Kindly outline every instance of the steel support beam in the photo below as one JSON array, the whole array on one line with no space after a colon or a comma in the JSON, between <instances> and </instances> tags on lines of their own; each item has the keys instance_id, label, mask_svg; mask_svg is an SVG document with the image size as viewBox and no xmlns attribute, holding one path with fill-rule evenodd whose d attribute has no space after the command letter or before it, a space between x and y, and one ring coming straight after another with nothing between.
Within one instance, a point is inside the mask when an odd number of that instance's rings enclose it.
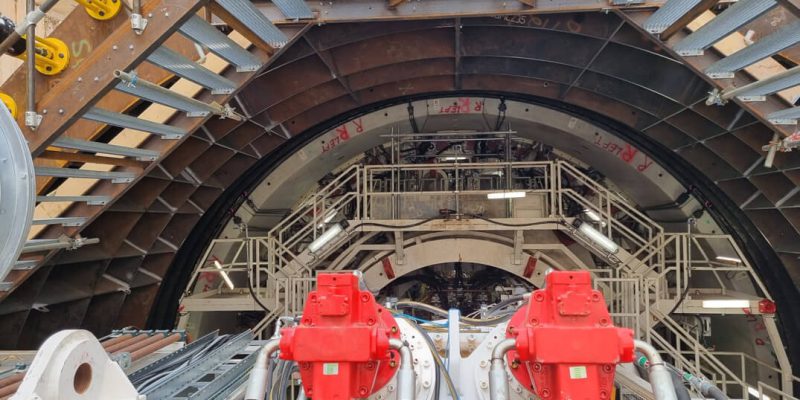
<instances>
[{"instance_id":1,"label":"steel support beam","mask_svg":"<svg viewBox=\"0 0 800 400\"><path fill-rule=\"evenodd\" d=\"M467 17L544 14L562 12L600 12L608 10L610 6L607 1L587 0L559 0L539 1L534 8L524 2L488 2L480 0L472 0L460 1L455 8L451 0L429 0L422 2L406 2L398 4L395 8L387 7L386 0L355 0L346 2L333 2L311 3L317 17L309 21L323 24L328 23L359 22L387 20L416 20ZM272 2L254 4L267 18L277 25L286 24L296 24L296 20L287 18L278 6ZM624 10L647 9L660 6L667 0L651 0L626 6Z\"/></svg>"},{"instance_id":2,"label":"steel support beam","mask_svg":"<svg viewBox=\"0 0 800 400\"><path fill-rule=\"evenodd\" d=\"M60 135L64 132L118 82L113 74L115 70L130 70L134 68L157 48L187 20L193 16L209 0L156 0L147 2L143 10L144 15L151 15L147 28L139 36L127 25L121 26L86 57L80 65L69 72L60 83L51 89L39 102L39 109L54 110L46 115L36 132L26 132L32 154L37 156ZM118 51L121 47L126 51Z\"/></svg>"}]
</instances>

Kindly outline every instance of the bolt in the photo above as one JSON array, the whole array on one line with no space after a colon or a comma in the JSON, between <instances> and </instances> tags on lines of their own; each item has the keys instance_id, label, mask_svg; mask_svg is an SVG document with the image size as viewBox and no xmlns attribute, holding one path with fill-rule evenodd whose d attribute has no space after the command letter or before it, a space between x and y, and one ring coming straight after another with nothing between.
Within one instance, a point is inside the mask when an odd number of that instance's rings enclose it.
<instances>
[{"instance_id":1,"label":"bolt","mask_svg":"<svg viewBox=\"0 0 800 400\"><path fill-rule=\"evenodd\" d=\"M423 387L425 388L429 388L431 386L431 382L427 380L423 381Z\"/></svg>"},{"instance_id":2,"label":"bolt","mask_svg":"<svg viewBox=\"0 0 800 400\"><path fill-rule=\"evenodd\" d=\"M132 44L128 46L129 50L134 50L134 45Z\"/></svg>"},{"instance_id":3,"label":"bolt","mask_svg":"<svg viewBox=\"0 0 800 400\"><path fill-rule=\"evenodd\" d=\"M397 333L398 331L398 330L397 326L392 326L391 328L391 332L393 333Z\"/></svg>"},{"instance_id":4,"label":"bolt","mask_svg":"<svg viewBox=\"0 0 800 400\"><path fill-rule=\"evenodd\" d=\"M47 109L43 109L42 114L46 115L48 112L48 110Z\"/></svg>"},{"instance_id":5,"label":"bolt","mask_svg":"<svg viewBox=\"0 0 800 400\"><path fill-rule=\"evenodd\" d=\"M481 368L486 368L488 364L489 363L485 360L481 360L479 364Z\"/></svg>"},{"instance_id":6,"label":"bolt","mask_svg":"<svg viewBox=\"0 0 800 400\"><path fill-rule=\"evenodd\" d=\"M603 371L607 373L611 372L612 370L612 366L607 364L603 365Z\"/></svg>"},{"instance_id":7,"label":"bolt","mask_svg":"<svg viewBox=\"0 0 800 400\"><path fill-rule=\"evenodd\" d=\"M152 18L153 16L153 14L152 13L148 13L148 18Z\"/></svg>"},{"instance_id":8,"label":"bolt","mask_svg":"<svg viewBox=\"0 0 800 400\"><path fill-rule=\"evenodd\" d=\"M394 360L391 360L389 364L391 368L395 368L397 364L398 363Z\"/></svg>"},{"instance_id":9,"label":"bolt","mask_svg":"<svg viewBox=\"0 0 800 400\"><path fill-rule=\"evenodd\" d=\"M547 398L550 397L550 393L549 389L543 389L541 392L541 394L543 398Z\"/></svg>"},{"instance_id":10,"label":"bolt","mask_svg":"<svg viewBox=\"0 0 800 400\"><path fill-rule=\"evenodd\" d=\"M112 50L116 51L117 49L118 51L118 47L117 45L113 45L112 48Z\"/></svg>"},{"instance_id":11,"label":"bolt","mask_svg":"<svg viewBox=\"0 0 800 400\"><path fill-rule=\"evenodd\" d=\"M59 109L58 112L59 114L63 115L65 111L63 110L65 109Z\"/></svg>"},{"instance_id":12,"label":"bolt","mask_svg":"<svg viewBox=\"0 0 800 400\"><path fill-rule=\"evenodd\" d=\"M367 324L371 326L375 324L375 320L371 318L369 318L367 322Z\"/></svg>"},{"instance_id":13,"label":"bolt","mask_svg":"<svg viewBox=\"0 0 800 400\"><path fill-rule=\"evenodd\" d=\"M368 392L366 388L366 387L363 386L359 388L359 394L363 396L366 396Z\"/></svg>"},{"instance_id":14,"label":"bolt","mask_svg":"<svg viewBox=\"0 0 800 400\"><path fill-rule=\"evenodd\" d=\"M600 393L600 397L601 399L605 399L608 398L608 393L604 390L603 389Z\"/></svg>"},{"instance_id":15,"label":"bolt","mask_svg":"<svg viewBox=\"0 0 800 400\"><path fill-rule=\"evenodd\" d=\"M483 389L487 389L488 387L488 382L484 381L480 381L480 387Z\"/></svg>"},{"instance_id":16,"label":"bolt","mask_svg":"<svg viewBox=\"0 0 800 400\"><path fill-rule=\"evenodd\" d=\"M77 80L78 82L82 82L83 80L82 76L81 78L80 76Z\"/></svg>"},{"instance_id":17,"label":"bolt","mask_svg":"<svg viewBox=\"0 0 800 400\"><path fill-rule=\"evenodd\" d=\"M99 80L100 80L98 76L96 76L93 78L94 82L99 82Z\"/></svg>"},{"instance_id":18,"label":"bolt","mask_svg":"<svg viewBox=\"0 0 800 400\"><path fill-rule=\"evenodd\" d=\"M169 12L165 12L164 15L165 17L169 17L169 15L170 17Z\"/></svg>"}]
</instances>

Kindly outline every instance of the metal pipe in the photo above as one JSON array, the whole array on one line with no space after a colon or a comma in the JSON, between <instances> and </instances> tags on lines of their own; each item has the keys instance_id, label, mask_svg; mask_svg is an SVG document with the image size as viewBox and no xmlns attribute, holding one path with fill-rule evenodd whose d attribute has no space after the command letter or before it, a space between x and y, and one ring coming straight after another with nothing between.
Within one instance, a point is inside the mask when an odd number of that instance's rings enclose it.
<instances>
[{"instance_id":1,"label":"metal pipe","mask_svg":"<svg viewBox=\"0 0 800 400\"><path fill-rule=\"evenodd\" d=\"M142 16L142 11L141 0L132 0L132 11L130 17L131 24L132 28L137 35L141 35L146 27L148 20Z\"/></svg>"},{"instance_id":2,"label":"metal pipe","mask_svg":"<svg viewBox=\"0 0 800 400\"><path fill-rule=\"evenodd\" d=\"M42 244L25 245L22 250L22 254L57 249L76 249L85 245L96 244L100 242L99 238L88 238L86 239L72 239L68 240Z\"/></svg>"},{"instance_id":3,"label":"metal pipe","mask_svg":"<svg viewBox=\"0 0 800 400\"><path fill-rule=\"evenodd\" d=\"M141 342L149 337L145 334L140 334L128 340L118 343L105 349L109 353L114 353L120 350L122 350L136 343Z\"/></svg>"},{"instance_id":4,"label":"metal pipe","mask_svg":"<svg viewBox=\"0 0 800 400\"><path fill-rule=\"evenodd\" d=\"M2 379L0 379L0 388L2 388L10 385L14 383L19 382L24 378L25 374L25 372L17 372L10 376Z\"/></svg>"},{"instance_id":5,"label":"metal pipe","mask_svg":"<svg viewBox=\"0 0 800 400\"><path fill-rule=\"evenodd\" d=\"M416 389L415 374L413 368L413 361L410 349L406 343L398 339L390 339L389 342L390 348L400 351L400 367L398 373L398 389L397 400L414 400Z\"/></svg>"},{"instance_id":6,"label":"metal pipe","mask_svg":"<svg viewBox=\"0 0 800 400\"><path fill-rule=\"evenodd\" d=\"M280 339L275 338L268 341L259 351L255 365L251 371L246 390L244 400L260 400L264 399L266 392L266 386L269 370L268 365L271 355L279 350Z\"/></svg>"},{"instance_id":7,"label":"metal pipe","mask_svg":"<svg viewBox=\"0 0 800 400\"><path fill-rule=\"evenodd\" d=\"M38 23L40 20L44 18L45 14L57 4L59 0L45 0L37 9L33 10L33 7L29 8L28 14L26 16L17 26L16 30L0 43L0 54L6 53L15 43L21 39L22 35L26 33L27 28L29 25Z\"/></svg>"},{"instance_id":8,"label":"metal pipe","mask_svg":"<svg viewBox=\"0 0 800 400\"><path fill-rule=\"evenodd\" d=\"M677 400L677 397L670 373L657 350L649 344L635 339L634 344L635 350L640 352L648 359L648 366L649 378L653 392L655 396L656 400Z\"/></svg>"},{"instance_id":9,"label":"metal pipe","mask_svg":"<svg viewBox=\"0 0 800 400\"><path fill-rule=\"evenodd\" d=\"M25 116L25 125L31 128L35 129L37 125L36 120L35 77L36 70L35 59L36 24L32 23L27 26L26 48L27 86L27 108ZM27 0L27 12L29 16L36 8L35 0Z\"/></svg>"},{"instance_id":10,"label":"metal pipe","mask_svg":"<svg viewBox=\"0 0 800 400\"><path fill-rule=\"evenodd\" d=\"M0 399L4 398L7 396L14 395L12 394L16 393L22 382L23 381L19 381L7 386L0 388Z\"/></svg>"},{"instance_id":11,"label":"metal pipe","mask_svg":"<svg viewBox=\"0 0 800 400\"><path fill-rule=\"evenodd\" d=\"M490 396L490 400L509 400L509 395L508 378L505 369L504 359L507 352L514 349L516 345L516 340L509 338L498 343L494 348L492 353L491 365L489 374Z\"/></svg>"},{"instance_id":12,"label":"metal pipe","mask_svg":"<svg viewBox=\"0 0 800 400\"><path fill-rule=\"evenodd\" d=\"M123 348L113 353L115 355L125 352L132 353L138 350L148 346L161 340L167 336L162 333L157 333L148 337L147 335L140 335L146 337L146 339L138 342L129 346Z\"/></svg>"},{"instance_id":13,"label":"metal pipe","mask_svg":"<svg viewBox=\"0 0 800 400\"><path fill-rule=\"evenodd\" d=\"M111 338L105 341L101 342L102 347L106 349L117 344L124 342L133 338L133 334L122 334L122 335Z\"/></svg>"},{"instance_id":14,"label":"metal pipe","mask_svg":"<svg viewBox=\"0 0 800 400\"><path fill-rule=\"evenodd\" d=\"M155 342L130 353L131 361L135 361L143 357L151 354L156 351L176 342L181 338L181 334L171 334Z\"/></svg>"},{"instance_id":15,"label":"metal pipe","mask_svg":"<svg viewBox=\"0 0 800 400\"><path fill-rule=\"evenodd\" d=\"M770 146L767 153L764 163L764 168L772 168L773 164L777 151L780 146L780 137L778 133L775 133L771 141L770 142Z\"/></svg>"},{"instance_id":16,"label":"metal pipe","mask_svg":"<svg viewBox=\"0 0 800 400\"><path fill-rule=\"evenodd\" d=\"M739 87L735 87L718 92L713 93L706 102L707 105L722 104L740 95L765 86L800 73L800 66L796 66L780 73L771 76L765 79L756 81L752 83Z\"/></svg>"}]
</instances>

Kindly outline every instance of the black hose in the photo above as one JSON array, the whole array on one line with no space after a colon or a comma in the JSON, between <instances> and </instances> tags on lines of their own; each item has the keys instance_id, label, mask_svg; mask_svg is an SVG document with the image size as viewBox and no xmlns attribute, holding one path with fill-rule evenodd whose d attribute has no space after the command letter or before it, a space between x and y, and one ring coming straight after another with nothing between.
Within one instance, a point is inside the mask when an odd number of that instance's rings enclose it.
<instances>
[{"instance_id":1,"label":"black hose","mask_svg":"<svg viewBox=\"0 0 800 400\"><path fill-rule=\"evenodd\" d=\"M498 303L493 307L489 311L486 315L488 317L492 317L496 315L499 311L512 304L525 300L525 296L521 295L510 296L509 298Z\"/></svg>"}]
</instances>

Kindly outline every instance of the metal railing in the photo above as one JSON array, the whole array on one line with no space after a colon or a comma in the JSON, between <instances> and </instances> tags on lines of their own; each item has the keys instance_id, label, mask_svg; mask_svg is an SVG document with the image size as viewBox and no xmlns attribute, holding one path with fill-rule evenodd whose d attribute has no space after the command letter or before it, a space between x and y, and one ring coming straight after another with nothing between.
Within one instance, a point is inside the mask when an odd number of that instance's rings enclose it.
<instances>
[{"instance_id":1,"label":"metal railing","mask_svg":"<svg viewBox=\"0 0 800 400\"><path fill-rule=\"evenodd\" d=\"M746 380L733 372L667 314L679 303L694 279L703 274L710 276L704 282L715 282L722 294L728 289L720 274L747 273L764 297L770 298L767 291L732 238L727 235L703 235L690 232L669 233L619 195L609 190L575 167L563 161L547 162L448 163L399 165L351 166L304 199L301 204L263 237L215 240L204 256L193 277L193 283L205 272L227 273L235 286L249 285L269 311L259 325L261 329L280 315L299 315L306 297L313 288L315 268L353 234L353 230L345 228L325 246L312 253L307 247L335 224L348 223L358 225L367 221L406 220L418 221L438 216L443 207L468 218L472 214L493 218L515 218L518 206L534 204L540 210L540 217L563 221L591 212L594 216L588 220L624 249L625 255L602 270L595 270L596 286L604 291L611 314L617 324L633 328L637 336L653 342L668 354L680 368L713 380L724 388L732 384L748 391ZM501 201L487 200L487 194L511 192L525 192L525 198L508 198ZM722 263L711 256L721 249L742 261L736 265ZM225 283L219 282L216 291L225 292ZM695 355L691 358L684 357L687 350Z\"/></svg>"}]
</instances>

